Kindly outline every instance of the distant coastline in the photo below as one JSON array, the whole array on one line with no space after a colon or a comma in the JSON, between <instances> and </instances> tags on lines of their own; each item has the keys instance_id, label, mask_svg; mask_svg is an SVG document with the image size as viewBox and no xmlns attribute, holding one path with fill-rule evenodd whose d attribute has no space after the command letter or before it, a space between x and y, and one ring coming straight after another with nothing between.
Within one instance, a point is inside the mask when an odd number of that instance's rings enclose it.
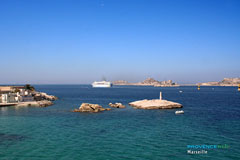
<instances>
[{"instance_id":1,"label":"distant coastline","mask_svg":"<svg viewBox=\"0 0 240 160\"><path fill-rule=\"evenodd\" d=\"M221 81L217 82L215 81L211 82L207 82L192 84L180 84L176 83L171 80L163 81L158 81L152 78L147 78L147 79L141 82L131 83L125 80L121 80L113 81L112 84L115 85L124 85L141 86L146 86L163 87L171 87L188 86L239 86L240 84L240 78L225 78Z\"/></svg>"},{"instance_id":2,"label":"distant coastline","mask_svg":"<svg viewBox=\"0 0 240 160\"><path fill-rule=\"evenodd\" d=\"M175 83L171 80L163 81L158 81L152 78L147 78L147 79L141 82L134 83L130 83L127 81L123 80L113 81L112 84L115 85L127 85L142 86L147 86L162 87L176 87L180 86L179 84Z\"/></svg>"},{"instance_id":3,"label":"distant coastline","mask_svg":"<svg viewBox=\"0 0 240 160\"><path fill-rule=\"evenodd\" d=\"M240 83L240 78L224 78L222 81L218 82L210 82L198 83L195 85L204 86L238 86Z\"/></svg>"}]
</instances>

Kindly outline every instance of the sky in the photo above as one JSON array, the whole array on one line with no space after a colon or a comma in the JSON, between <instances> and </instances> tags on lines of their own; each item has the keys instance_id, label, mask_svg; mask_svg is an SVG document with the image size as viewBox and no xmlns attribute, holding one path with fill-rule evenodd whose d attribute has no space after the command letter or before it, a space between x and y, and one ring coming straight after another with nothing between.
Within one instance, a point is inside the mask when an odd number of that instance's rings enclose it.
<instances>
[{"instance_id":1,"label":"sky","mask_svg":"<svg viewBox=\"0 0 240 160\"><path fill-rule=\"evenodd\" d=\"M211 81L220 81L226 77L240 77L240 0L234 0L90 0L0 0L0 84L89 84L96 80L102 80L102 76L109 80L126 80L130 82L138 82L150 77L161 81L170 79L177 83L184 84Z\"/></svg>"}]
</instances>

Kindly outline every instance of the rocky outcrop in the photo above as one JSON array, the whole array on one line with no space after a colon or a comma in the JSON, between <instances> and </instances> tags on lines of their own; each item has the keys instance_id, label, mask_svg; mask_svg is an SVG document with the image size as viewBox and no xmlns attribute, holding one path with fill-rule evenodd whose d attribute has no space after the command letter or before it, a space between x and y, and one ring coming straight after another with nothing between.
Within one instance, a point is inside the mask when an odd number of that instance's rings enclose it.
<instances>
[{"instance_id":1,"label":"rocky outcrop","mask_svg":"<svg viewBox=\"0 0 240 160\"><path fill-rule=\"evenodd\" d=\"M152 78L148 78L142 82L140 82L140 84L147 85L155 85L159 84L159 81L156 80Z\"/></svg>"},{"instance_id":2,"label":"rocky outcrop","mask_svg":"<svg viewBox=\"0 0 240 160\"><path fill-rule=\"evenodd\" d=\"M197 83L197 85L204 86L238 86L240 83L240 78L224 78L222 81L218 82L209 82L201 83Z\"/></svg>"},{"instance_id":3,"label":"rocky outcrop","mask_svg":"<svg viewBox=\"0 0 240 160\"><path fill-rule=\"evenodd\" d=\"M141 82L133 83L128 83L127 81L119 80L121 81L117 81L111 82L115 85L131 85L144 86L148 86L163 87L175 87L180 85L177 84L172 82L172 80L162 81L158 81L152 78L147 78L147 79Z\"/></svg>"},{"instance_id":4,"label":"rocky outcrop","mask_svg":"<svg viewBox=\"0 0 240 160\"><path fill-rule=\"evenodd\" d=\"M52 95L48 95L47 93L41 92L32 91L31 93L32 97L33 95L34 101L26 102L20 102L16 105L19 106L30 106L45 107L50 106L54 104L52 101L54 101L58 99L57 97Z\"/></svg>"},{"instance_id":5,"label":"rocky outcrop","mask_svg":"<svg viewBox=\"0 0 240 160\"><path fill-rule=\"evenodd\" d=\"M224 78L220 83L220 85L231 86L238 86L240 83L240 78Z\"/></svg>"},{"instance_id":6,"label":"rocky outcrop","mask_svg":"<svg viewBox=\"0 0 240 160\"><path fill-rule=\"evenodd\" d=\"M160 84L160 82L152 78L147 78L147 79L141 82L133 83L128 84L130 85L145 86L154 86Z\"/></svg>"},{"instance_id":7,"label":"rocky outcrop","mask_svg":"<svg viewBox=\"0 0 240 160\"><path fill-rule=\"evenodd\" d=\"M109 103L109 106L115 108L126 108L126 106L121 103L117 103L113 104L114 103Z\"/></svg>"},{"instance_id":8,"label":"rocky outcrop","mask_svg":"<svg viewBox=\"0 0 240 160\"><path fill-rule=\"evenodd\" d=\"M78 108L80 109L76 109L72 111L75 112L87 112L94 113L103 111L108 110L112 110L109 108L104 109L106 108L104 108L100 105L96 104L82 103L80 107Z\"/></svg>"},{"instance_id":9,"label":"rocky outcrop","mask_svg":"<svg viewBox=\"0 0 240 160\"><path fill-rule=\"evenodd\" d=\"M47 93L42 92L38 92L34 91L32 94L32 95L36 101L46 100L53 101L57 100L58 98L56 96L45 94Z\"/></svg>"},{"instance_id":10,"label":"rocky outcrop","mask_svg":"<svg viewBox=\"0 0 240 160\"><path fill-rule=\"evenodd\" d=\"M180 86L176 83L172 82L172 80L168 80L166 81L162 81L155 85L153 86L156 87L175 87Z\"/></svg>"},{"instance_id":11,"label":"rocky outcrop","mask_svg":"<svg viewBox=\"0 0 240 160\"><path fill-rule=\"evenodd\" d=\"M182 108L183 106L181 104L165 100L156 99L150 100L145 100L147 99L143 100L142 100L129 103L129 105L130 105L135 108L140 109L167 109Z\"/></svg>"}]
</instances>

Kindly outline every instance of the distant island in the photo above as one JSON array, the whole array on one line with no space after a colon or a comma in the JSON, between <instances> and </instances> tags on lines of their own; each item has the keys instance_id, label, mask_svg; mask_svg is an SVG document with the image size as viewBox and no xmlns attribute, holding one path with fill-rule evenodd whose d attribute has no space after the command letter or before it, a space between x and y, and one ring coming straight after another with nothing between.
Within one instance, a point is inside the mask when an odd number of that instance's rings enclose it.
<instances>
[{"instance_id":1,"label":"distant island","mask_svg":"<svg viewBox=\"0 0 240 160\"><path fill-rule=\"evenodd\" d=\"M204 86L238 86L240 83L240 78L224 78L222 81L218 82L209 82L201 83L197 83L197 85Z\"/></svg>"},{"instance_id":2,"label":"distant island","mask_svg":"<svg viewBox=\"0 0 240 160\"><path fill-rule=\"evenodd\" d=\"M147 78L147 79L141 82L134 83L130 83L127 81L123 80L113 81L112 84L115 85L128 85L143 86L147 86L162 87L175 87L180 86L176 83L173 83L172 80L162 81L158 81L152 78Z\"/></svg>"}]
</instances>

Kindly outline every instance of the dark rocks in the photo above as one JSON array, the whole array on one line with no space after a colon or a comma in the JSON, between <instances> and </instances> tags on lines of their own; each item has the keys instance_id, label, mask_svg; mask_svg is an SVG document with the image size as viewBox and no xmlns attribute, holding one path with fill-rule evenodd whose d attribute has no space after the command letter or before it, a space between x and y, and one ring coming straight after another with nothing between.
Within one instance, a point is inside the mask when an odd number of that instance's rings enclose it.
<instances>
[{"instance_id":1,"label":"dark rocks","mask_svg":"<svg viewBox=\"0 0 240 160\"><path fill-rule=\"evenodd\" d=\"M109 106L115 108L126 108L126 106L121 103L117 103L113 104L114 103L109 103Z\"/></svg>"}]
</instances>

